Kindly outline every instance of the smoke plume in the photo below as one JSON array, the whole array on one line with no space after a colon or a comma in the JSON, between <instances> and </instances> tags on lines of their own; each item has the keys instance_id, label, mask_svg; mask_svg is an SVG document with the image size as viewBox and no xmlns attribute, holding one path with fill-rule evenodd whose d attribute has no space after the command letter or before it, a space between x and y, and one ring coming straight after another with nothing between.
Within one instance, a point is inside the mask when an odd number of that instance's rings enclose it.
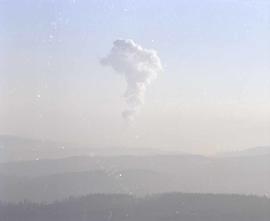
<instances>
[{"instance_id":1,"label":"smoke plume","mask_svg":"<svg viewBox=\"0 0 270 221\"><path fill-rule=\"evenodd\" d=\"M156 78L158 73L162 71L162 66L159 58L156 51L148 49L143 48L132 40L127 39L125 40L118 40L114 41L113 46L108 56L102 59L101 60L101 64L105 66L110 66L118 73L124 76L126 80L127 84L127 88L124 96L127 104L127 108L121 113L123 117L128 120L132 120L138 112L140 108L144 103L144 99L145 91L148 85Z\"/></svg>"}]
</instances>

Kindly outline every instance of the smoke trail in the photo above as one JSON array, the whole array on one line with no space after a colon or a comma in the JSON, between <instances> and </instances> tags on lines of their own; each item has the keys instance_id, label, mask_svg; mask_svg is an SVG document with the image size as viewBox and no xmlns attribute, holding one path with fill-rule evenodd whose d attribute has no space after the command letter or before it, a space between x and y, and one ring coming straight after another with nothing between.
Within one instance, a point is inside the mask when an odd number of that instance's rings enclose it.
<instances>
[{"instance_id":1,"label":"smoke trail","mask_svg":"<svg viewBox=\"0 0 270 221\"><path fill-rule=\"evenodd\" d=\"M159 58L156 51L148 49L143 48L132 40L127 39L125 40L118 40L114 41L113 46L111 50L109 55L101 60L101 64L105 66L110 66L118 73L124 76L126 80L127 84L127 88L124 96L126 100L127 106L126 110L121 113L123 117L128 120L132 120L137 113L144 102L144 97L145 91L148 85L156 78L158 73L162 71L162 66Z\"/></svg>"}]
</instances>

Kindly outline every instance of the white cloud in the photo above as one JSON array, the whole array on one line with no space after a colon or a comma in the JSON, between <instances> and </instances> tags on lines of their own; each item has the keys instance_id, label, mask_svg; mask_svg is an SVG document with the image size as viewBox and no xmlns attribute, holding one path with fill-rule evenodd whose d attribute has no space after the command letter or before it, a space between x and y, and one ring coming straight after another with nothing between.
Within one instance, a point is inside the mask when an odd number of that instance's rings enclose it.
<instances>
[{"instance_id":1,"label":"white cloud","mask_svg":"<svg viewBox=\"0 0 270 221\"><path fill-rule=\"evenodd\" d=\"M144 95L146 89L162 70L162 65L156 51L150 49L146 49L137 44L133 40L127 39L125 40L116 40L113 44L113 46L108 56L102 59L101 60L101 64L106 66L110 66L118 73L124 76L126 80L127 84L127 88L125 93L125 97L127 105L127 109L122 112L123 117L128 120L132 120L139 110L141 106L144 102Z\"/></svg>"}]
</instances>

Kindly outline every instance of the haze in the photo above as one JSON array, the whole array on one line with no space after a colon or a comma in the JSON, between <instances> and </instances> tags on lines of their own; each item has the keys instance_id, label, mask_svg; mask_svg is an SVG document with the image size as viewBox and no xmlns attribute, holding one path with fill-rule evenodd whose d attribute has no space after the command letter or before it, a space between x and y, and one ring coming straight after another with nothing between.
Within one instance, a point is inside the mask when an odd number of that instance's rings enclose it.
<instances>
[{"instance_id":1,"label":"haze","mask_svg":"<svg viewBox=\"0 0 270 221\"><path fill-rule=\"evenodd\" d=\"M270 144L270 70L269 59L270 55L269 2L257 0L183 1L130 1L71 1L1 0L0 5L0 134L9 134L26 137L79 143L97 147L110 147L155 148L165 150L178 150L196 153L212 153L218 151L229 151ZM121 111L126 108L123 97L126 87L126 82L121 76L117 76L111 69L102 67L99 62L101 58L107 55L114 41L118 39L132 39L144 47L156 49L165 69L147 90L145 96L145 103L135 121L130 126L121 116Z\"/></svg>"}]
</instances>

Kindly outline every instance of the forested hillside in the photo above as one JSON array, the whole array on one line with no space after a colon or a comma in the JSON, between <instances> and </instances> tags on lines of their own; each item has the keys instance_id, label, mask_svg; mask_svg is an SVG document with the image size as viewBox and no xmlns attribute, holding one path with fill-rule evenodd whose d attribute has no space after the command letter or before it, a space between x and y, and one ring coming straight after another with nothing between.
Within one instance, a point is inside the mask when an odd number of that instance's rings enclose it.
<instances>
[{"instance_id":1,"label":"forested hillside","mask_svg":"<svg viewBox=\"0 0 270 221\"><path fill-rule=\"evenodd\" d=\"M181 220L188 221L270 221L270 200L263 197L232 195L195 194L169 193L171 194L154 195L142 198L136 198L129 195L104 195L99 194L86 196L79 198L71 198L61 202L55 202L51 204L34 204L25 202L17 204L6 204L2 203L0 206L0 220L3 221L108 221L177 221Z\"/></svg>"}]
</instances>

